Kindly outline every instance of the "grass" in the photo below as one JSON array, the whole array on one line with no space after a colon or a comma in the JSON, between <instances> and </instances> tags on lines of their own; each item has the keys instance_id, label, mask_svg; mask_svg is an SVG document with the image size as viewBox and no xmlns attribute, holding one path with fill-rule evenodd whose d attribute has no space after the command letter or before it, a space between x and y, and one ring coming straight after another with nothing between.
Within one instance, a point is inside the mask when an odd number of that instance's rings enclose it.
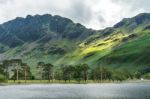
<instances>
[{"instance_id":1,"label":"grass","mask_svg":"<svg viewBox=\"0 0 150 99\"><path fill-rule=\"evenodd\" d=\"M149 64L150 58L148 55L150 54L149 47L150 49L149 41L150 41L149 37L150 39L150 36L145 35L143 36L142 36L134 40L129 41L128 43L124 43L115 49L109 54L104 57L108 59L106 60L113 63L115 62L126 63L130 62L128 63L143 64Z\"/></svg>"},{"instance_id":2,"label":"grass","mask_svg":"<svg viewBox=\"0 0 150 99\"><path fill-rule=\"evenodd\" d=\"M83 52L81 52L81 55L83 55L87 54L91 52L97 51L101 51L111 48L120 42L118 41L120 40L124 37L125 37L127 36L120 33L117 34L115 34L110 36L103 39L97 40L88 45L89 46L83 47Z\"/></svg>"},{"instance_id":3,"label":"grass","mask_svg":"<svg viewBox=\"0 0 150 99\"><path fill-rule=\"evenodd\" d=\"M55 63L59 65L60 64L75 64L86 63L92 66L95 61L96 60L97 60L101 57L105 56L105 55L109 54L114 46L118 45L123 38L128 36L127 34L119 33L114 33L109 36L99 39L98 37L97 39L92 41L88 44L85 44L85 42L82 42L79 46L74 52L66 54L63 58L57 59L59 60ZM89 54L94 54L92 55Z\"/></svg>"}]
</instances>

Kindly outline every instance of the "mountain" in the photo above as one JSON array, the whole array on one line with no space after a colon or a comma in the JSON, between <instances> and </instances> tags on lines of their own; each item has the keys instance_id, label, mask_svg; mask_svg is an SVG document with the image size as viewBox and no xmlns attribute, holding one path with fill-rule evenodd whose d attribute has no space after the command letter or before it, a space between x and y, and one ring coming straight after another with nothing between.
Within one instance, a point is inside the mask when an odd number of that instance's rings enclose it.
<instances>
[{"instance_id":1,"label":"mountain","mask_svg":"<svg viewBox=\"0 0 150 99\"><path fill-rule=\"evenodd\" d=\"M30 59L31 57L36 59L34 60L39 60L44 59L49 56L53 58L54 60L57 55L56 60L65 54L76 49L77 45L83 41L81 40L83 40L92 35L95 33L95 30L89 29L78 23L74 23L72 20L56 15L54 16L47 14L43 15L37 15L33 16L29 15L25 18L18 17L15 19L7 22L0 25L0 47L1 59L18 58L22 58L26 60ZM47 61L50 58L46 58Z\"/></svg>"},{"instance_id":2,"label":"mountain","mask_svg":"<svg viewBox=\"0 0 150 99\"><path fill-rule=\"evenodd\" d=\"M144 28L146 28L146 26L150 26L150 13L142 13L132 18L125 18L120 22L114 25L114 29L115 28L119 29L118 28L121 30L123 30L127 32L132 32L130 33L135 32L136 32Z\"/></svg>"},{"instance_id":3,"label":"mountain","mask_svg":"<svg viewBox=\"0 0 150 99\"><path fill-rule=\"evenodd\" d=\"M149 43L150 37L150 13L143 13L131 18L126 18L121 21L113 26L105 29L96 31L97 30L88 29L84 26L79 23L75 23L71 20L57 15L53 16L48 14L42 15L37 15L33 16L29 15L25 18L18 17L15 19L7 22L0 25L0 54L1 60L15 58L21 58L31 66L34 72L36 65L38 61L50 62L56 66L60 66L62 64L76 64L85 63L89 64L91 68L98 65L102 65L117 69L124 68L131 69L129 70L134 71L137 69L142 68L142 69L150 66L150 56L149 58L150 53L149 49L150 47Z\"/></svg>"},{"instance_id":4,"label":"mountain","mask_svg":"<svg viewBox=\"0 0 150 99\"><path fill-rule=\"evenodd\" d=\"M102 58L103 59L108 61L106 62L114 63L118 63L122 64L124 63L128 63L131 65L129 66L136 65L142 65L149 66L150 64L150 59L149 55L150 53L149 49L150 47L149 43L150 35L150 14L148 13L142 13L132 18L128 18L124 19L120 22L115 25L114 24L114 29L115 28L120 31L121 30L125 32L128 36L122 39L122 40L119 46L117 46L107 55Z\"/></svg>"},{"instance_id":5,"label":"mountain","mask_svg":"<svg viewBox=\"0 0 150 99\"><path fill-rule=\"evenodd\" d=\"M82 63L86 63L90 64L91 68L97 65L107 66L113 68L120 69L124 69L124 68L128 69L133 72L140 69L146 68L150 66L150 56L149 58L150 53L149 49L150 47L149 43L150 35L150 14L148 13L143 13L131 18L129 18L123 19L123 20L112 27L97 31L98 33L95 34L91 36L80 44L78 49L73 53L70 55L65 56L64 59L63 59L58 62L64 62L65 60L69 60L69 62L74 63L74 60L76 64ZM133 26L133 24L137 24Z\"/></svg>"},{"instance_id":6,"label":"mountain","mask_svg":"<svg viewBox=\"0 0 150 99\"><path fill-rule=\"evenodd\" d=\"M94 31L89 29L86 29L85 27L78 23L76 24L72 21L69 19L58 16L52 16L47 14L45 15L39 15L33 16L29 15L25 18L19 18L19 17L14 20L7 22L1 25L0 26L1 35L0 36L0 42L9 46L10 47L15 47L21 45L22 45L27 42L32 42L36 41L41 42L45 41L47 42L51 40L57 40L63 38L63 39L65 38L71 40L75 40L73 39L79 40L84 39L90 35L92 35Z\"/></svg>"}]
</instances>

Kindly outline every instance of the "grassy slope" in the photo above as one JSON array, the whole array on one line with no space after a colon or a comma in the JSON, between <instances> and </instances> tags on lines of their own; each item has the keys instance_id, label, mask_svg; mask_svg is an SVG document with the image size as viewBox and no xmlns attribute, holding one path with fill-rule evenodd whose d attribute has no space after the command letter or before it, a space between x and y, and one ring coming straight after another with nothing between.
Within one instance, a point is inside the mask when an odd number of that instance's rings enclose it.
<instances>
[{"instance_id":1,"label":"grassy slope","mask_svg":"<svg viewBox=\"0 0 150 99\"><path fill-rule=\"evenodd\" d=\"M122 39L123 38L127 36L127 34L119 33L114 33L109 36L102 38L97 39L91 42L87 45L86 46L85 42L81 43L77 49L72 53L70 53L66 55L62 58L56 62L57 64L64 63L72 64L87 63L90 65L94 65L94 62L101 57L102 57L110 53L113 47L119 44Z\"/></svg>"},{"instance_id":2,"label":"grassy slope","mask_svg":"<svg viewBox=\"0 0 150 99\"><path fill-rule=\"evenodd\" d=\"M150 39L150 31L148 30L146 31L139 32L135 35L139 35L137 37L129 39L129 40L124 42L121 40L129 36L131 34L121 33L114 33L104 38L98 39L97 39L93 41L87 45L84 44L84 42L79 45L78 49L73 52L66 55L62 58L61 58L55 63L59 64L63 64L61 63L67 64L71 64L88 63L91 67L92 68L97 65L103 64L104 66L108 66L113 68L122 69L126 68L132 71L134 71L138 69L146 67L150 65L149 60L150 62L150 43L149 45Z\"/></svg>"},{"instance_id":3,"label":"grassy slope","mask_svg":"<svg viewBox=\"0 0 150 99\"><path fill-rule=\"evenodd\" d=\"M66 55L66 53L71 53L75 48L76 50L76 46L78 42L74 43L74 41L69 41L64 39L62 40L55 41L51 42L48 42L45 44L40 45L40 44L36 42L28 43L24 44L23 46L19 46L15 48L11 49L10 49L3 54L2 56L6 57L8 59L15 58L13 57L18 58L22 58L24 63L25 62L29 64L28 65L32 68L31 69L34 75L36 75L36 67L38 62L41 61L47 63L51 63L55 65L56 67L57 65L58 64L54 63ZM58 52L59 53L54 54L55 50L55 48L60 48L65 49L66 52L63 54ZM54 51L52 52L50 51ZM56 51L57 52L57 49Z\"/></svg>"},{"instance_id":4,"label":"grassy slope","mask_svg":"<svg viewBox=\"0 0 150 99\"><path fill-rule=\"evenodd\" d=\"M79 44L78 47L73 47L74 46L78 45L73 42L68 42L67 40L54 42L57 44L57 48L58 47L64 48L70 46L73 48L67 49L67 53L63 54L54 54L46 53L46 51L49 51L51 47L51 42L45 46L44 52L37 50L39 46L38 47L36 43L28 44L26 44L22 47L20 47L13 49L10 50L5 53L5 56L15 56L19 53L18 57L24 52L23 56L22 56L25 62L29 63L33 69L34 71L36 63L39 61L43 61L47 63L49 62L55 64L55 65L66 64L71 64L88 63L92 68L94 64L95 65L97 65L99 63L105 63L109 65L112 66L113 64L126 65L130 66L133 65L149 65L150 57L148 56L150 53L149 49L150 47L149 43L150 39L150 31L143 31L145 32L140 32L139 36L126 42L122 42L122 39L126 37L128 37L129 34L123 33L113 33L110 35L103 38L98 38L94 40L88 44L85 44L85 41ZM24 51L19 52L20 48L22 50L26 48L31 48ZM37 48L36 50L32 50L35 48Z\"/></svg>"},{"instance_id":5,"label":"grassy slope","mask_svg":"<svg viewBox=\"0 0 150 99\"><path fill-rule=\"evenodd\" d=\"M59 66L62 64L75 64L86 63L90 65L92 67L102 64L113 68L119 68L117 67L123 68L127 68L131 70L136 69L145 67L150 65L149 60L150 62L150 43L149 45L150 39L150 30L147 30L143 31L144 27L149 25L148 23L144 23L137 26L130 34L129 31L129 27L127 26L126 25L112 32L108 35L104 36L100 33L96 33L90 37L86 40L81 43L80 41L73 41L62 38L59 39L61 40L47 42L39 45L38 41L30 43L27 43L22 46L19 46L15 48L11 49L7 51L3 54L1 55L10 58L23 58L23 60L29 64L32 69L32 71L35 71L37 62L41 61L54 64L55 66ZM60 53L53 54L53 48L60 48L65 50L66 51L64 54ZM132 33L136 33L137 37L133 38L130 39L124 42L122 40L132 34ZM89 38L93 40L89 40L88 44L87 42ZM4 49L9 49L6 47L4 47ZM0 45L0 47L3 46L4 45Z\"/></svg>"},{"instance_id":6,"label":"grassy slope","mask_svg":"<svg viewBox=\"0 0 150 99\"><path fill-rule=\"evenodd\" d=\"M98 59L103 62L106 61L109 65L113 65L115 64L119 66L117 67L126 68L123 66L125 66L129 69L130 67L130 70L133 70L133 66L135 70L136 69L137 69L146 67L150 65L149 60L150 62L150 49L149 51L150 47L150 43L149 45L150 39L150 31L143 31L145 32L140 32L140 33L139 37L138 37L127 42L125 42L113 49L112 52L108 54L102 58Z\"/></svg>"},{"instance_id":7,"label":"grassy slope","mask_svg":"<svg viewBox=\"0 0 150 99\"><path fill-rule=\"evenodd\" d=\"M115 32L110 35L105 37L101 37L94 40L87 44L86 45L84 40L81 44L80 42L80 44L65 40L55 41L55 45L58 47L66 49L68 51L64 54L54 54L48 53L46 52L50 51L54 43L50 42L44 45L44 52L38 49L43 48L43 46L39 45L35 42L30 44L26 44L23 46L18 47L14 49L9 50L4 54L6 57L13 56L11 57L18 55L18 57L23 57L23 60L29 64L34 74L36 74L36 66L37 62L42 61L46 62L47 63L51 63L55 65L55 66L59 66L62 64L73 64L88 63L91 67L92 68L97 65L101 64L114 68L127 68L134 71L133 68L134 66L134 69L137 69L149 66L150 56L150 49L149 51L150 46L149 41L150 43L150 32L148 29L147 31L139 32L138 37L129 40L125 42L122 42L122 38L123 39L129 36L130 34L119 32Z\"/></svg>"}]
</instances>

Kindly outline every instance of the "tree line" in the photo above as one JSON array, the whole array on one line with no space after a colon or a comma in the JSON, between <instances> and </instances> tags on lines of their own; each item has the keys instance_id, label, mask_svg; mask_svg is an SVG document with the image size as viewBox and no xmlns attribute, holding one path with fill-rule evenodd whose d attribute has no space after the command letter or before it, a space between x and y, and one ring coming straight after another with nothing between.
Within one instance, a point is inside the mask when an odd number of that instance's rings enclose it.
<instances>
[{"instance_id":1,"label":"tree line","mask_svg":"<svg viewBox=\"0 0 150 99\"><path fill-rule=\"evenodd\" d=\"M86 83L89 80L91 80L95 82L101 82L105 80L112 81L121 81L129 79L138 78L140 78L139 75L140 77L139 73L135 74L130 73L129 71L125 69L121 71L122 70L116 70L108 68L105 66L98 66L94 68L90 68L88 64L69 65L62 65L57 67L50 63L38 62L36 68L37 75L32 75L32 73L30 67L27 63L25 63L20 59L13 59L9 60L4 60L0 65L0 81L8 80L12 80L15 82L19 80L24 80L25 82L28 80L40 80L40 81L44 80L48 80L48 82L52 82L55 80L67 82L71 82L71 80L77 81L79 84L81 81Z\"/></svg>"},{"instance_id":2,"label":"tree line","mask_svg":"<svg viewBox=\"0 0 150 99\"><path fill-rule=\"evenodd\" d=\"M0 72L1 70L0 74L1 76L0 81L9 80L14 80L14 83L17 79L17 81L21 79L24 79L26 83L26 79L27 80L31 79L32 75L31 70L30 72L30 68L27 63L23 63L21 59L12 59L10 60L5 60L1 62L0 67Z\"/></svg>"}]
</instances>

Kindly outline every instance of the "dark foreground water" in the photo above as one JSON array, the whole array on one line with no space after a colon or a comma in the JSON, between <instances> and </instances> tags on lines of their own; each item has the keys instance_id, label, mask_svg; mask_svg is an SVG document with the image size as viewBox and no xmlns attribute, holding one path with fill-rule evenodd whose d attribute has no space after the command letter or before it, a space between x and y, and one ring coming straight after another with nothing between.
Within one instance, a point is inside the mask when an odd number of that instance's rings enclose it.
<instances>
[{"instance_id":1,"label":"dark foreground water","mask_svg":"<svg viewBox=\"0 0 150 99\"><path fill-rule=\"evenodd\" d=\"M4 86L0 86L0 99L150 99L150 83L125 83L123 84L40 84L22 85L14 85Z\"/></svg>"}]
</instances>

